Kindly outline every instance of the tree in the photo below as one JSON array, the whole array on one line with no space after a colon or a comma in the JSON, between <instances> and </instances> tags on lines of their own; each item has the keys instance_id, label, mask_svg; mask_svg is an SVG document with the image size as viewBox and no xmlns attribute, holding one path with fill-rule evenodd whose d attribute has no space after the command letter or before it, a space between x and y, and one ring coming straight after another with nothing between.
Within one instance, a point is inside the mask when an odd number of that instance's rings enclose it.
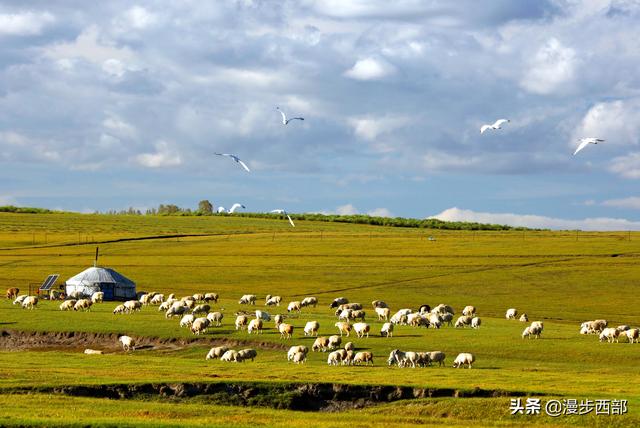
<instances>
[{"instance_id":1,"label":"tree","mask_svg":"<svg viewBox=\"0 0 640 428\"><path fill-rule=\"evenodd\" d=\"M204 215L211 215L213 212L213 205L207 200L203 200L199 202L198 207L198 212Z\"/></svg>"}]
</instances>

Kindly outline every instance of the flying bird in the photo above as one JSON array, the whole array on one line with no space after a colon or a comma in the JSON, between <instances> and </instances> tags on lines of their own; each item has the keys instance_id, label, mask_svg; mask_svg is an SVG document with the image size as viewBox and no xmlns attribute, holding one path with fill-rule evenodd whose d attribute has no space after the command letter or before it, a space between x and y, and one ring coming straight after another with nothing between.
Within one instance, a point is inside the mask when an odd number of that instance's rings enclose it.
<instances>
[{"instance_id":1,"label":"flying bird","mask_svg":"<svg viewBox=\"0 0 640 428\"><path fill-rule=\"evenodd\" d=\"M271 213L273 213L284 214L288 219L288 220L292 227L295 227L295 225L288 213L285 210L281 209L275 209L277 210L272 210Z\"/></svg>"},{"instance_id":2,"label":"flying bird","mask_svg":"<svg viewBox=\"0 0 640 428\"><path fill-rule=\"evenodd\" d=\"M232 159L236 162L240 164L247 172L250 172L250 170L245 163L236 156L236 155L224 153L217 153L216 151L215 155L230 157Z\"/></svg>"},{"instance_id":3,"label":"flying bird","mask_svg":"<svg viewBox=\"0 0 640 428\"><path fill-rule=\"evenodd\" d=\"M588 144L597 144L600 142L604 142L605 140L592 137L588 137L590 138L583 138L577 141L581 142L580 143L573 155L575 156L578 152L585 148Z\"/></svg>"},{"instance_id":4,"label":"flying bird","mask_svg":"<svg viewBox=\"0 0 640 428\"><path fill-rule=\"evenodd\" d=\"M282 116L282 121L283 125L287 125L290 121L298 119L297 120L305 121L303 117L295 117L288 119L287 118L284 112L278 107L275 108L280 112L280 113Z\"/></svg>"},{"instance_id":5,"label":"flying bird","mask_svg":"<svg viewBox=\"0 0 640 428\"><path fill-rule=\"evenodd\" d=\"M486 130L491 129L501 129L502 124L510 122L510 120L506 119L500 119L491 125L487 124L486 124L482 126L480 130L481 134L483 134Z\"/></svg>"},{"instance_id":6,"label":"flying bird","mask_svg":"<svg viewBox=\"0 0 640 428\"><path fill-rule=\"evenodd\" d=\"M246 207L244 205L237 203L236 203L229 209L228 213L234 213L236 209L241 208L245 209Z\"/></svg>"}]
</instances>

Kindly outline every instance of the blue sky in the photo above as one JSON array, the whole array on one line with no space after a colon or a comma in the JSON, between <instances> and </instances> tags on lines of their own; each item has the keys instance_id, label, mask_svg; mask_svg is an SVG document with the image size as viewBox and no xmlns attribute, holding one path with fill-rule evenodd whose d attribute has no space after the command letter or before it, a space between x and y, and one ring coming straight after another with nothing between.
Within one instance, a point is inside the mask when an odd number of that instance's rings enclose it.
<instances>
[{"instance_id":1,"label":"blue sky","mask_svg":"<svg viewBox=\"0 0 640 428\"><path fill-rule=\"evenodd\" d=\"M495 222L537 227L628 230L640 230L640 44L640 2L619 0L477 1L380 1L348 0L256 1L166 2L4 1L0 7L0 202L87 212L134 207L143 209L167 202L194 208L202 198L227 207L238 201L254 212L283 208L293 212L355 213ZM578 137L601 137L607 141L573 156ZM512 120L501 130L480 135L479 127L504 116ZM218 151L238 154L251 168L250 175L229 159L213 156ZM275 106L306 119L283 126Z\"/></svg>"}]
</instances>

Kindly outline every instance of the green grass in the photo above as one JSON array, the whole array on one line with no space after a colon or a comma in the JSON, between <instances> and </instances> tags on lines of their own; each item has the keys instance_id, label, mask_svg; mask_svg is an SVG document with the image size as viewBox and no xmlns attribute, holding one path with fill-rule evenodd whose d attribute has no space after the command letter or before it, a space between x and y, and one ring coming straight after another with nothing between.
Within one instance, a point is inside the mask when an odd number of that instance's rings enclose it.
<instances>
[{"instance_id":1,"label":"green grass","mask_svg":"<svg viewBox=\"0 0 640 428\"><path fill-rule=\"evenodd\" d=\"M74 349L11 351L0 352L0 388L122 383L230 381L247 382L329 382L372 385L387 384L439 388L468 389L476 387L575 398L628 398L630 415L620 418L532 418L528 423L638 426L640 419L640 383L636 382L639 345L598 343L597 337L578 335L579 323L587 319L604 318L614 324L640 325L635 297L639 274L640 234L614 233L432 231L299 221L295 230L284 221L228 217L162 217L55 214L39 215L0 214L0 287L19 286L23 291L55 271L65 280L91 264L96 244L84 240L100 242L100 265L111 266L137 282L138 289L183 295L214 290L222 296L216 309L225 308L224 326L211 329L204 337L283 343L270 323L259 339L233 329L234 311L248 308L236 304L239 297L246 293L283 295L284 307L266 309L271 313L286 312L286 302L313 294L321 304L289 319L296 327L294 338L285 345L313 343L301 334L306 320L319 320L322 335L334 334L335 318L327 306L334 297L344 296L364 304L375 334L368 339L352 339L357 347L374 351L375 367L327 367L325 354L311 354L306 366L287 365L284 351L259 348L259 357L254 363L232 364L205 361L206 344L179 349L87 356ZM25 311L5 300L0 302L0 327L28 331L78 331L129 334L167 338L192 335L151 307L130 316L114 316L111 312L116 303L103 303L88 313L60 313L55 302L42 302L36 311ZM351 411L327 420L327 427L357 421L370 425L419 421L465 426L472 420L476 424L520 425L508 413L508 399L447 399L409 404L397 403L360 411ZM382 324L374 319L369 301L382 298L394 309L447 302L459 312L468 303L477 307L484 325L477 331L448 328L429 330L398 327L392 340L375 336ZM270 426L313 424L318 415L282 411L215 406L220 425L265 423ZM91 403L97 399L36 396L49 404L61 399L72 401L79 411L72 418L46 419L53 405L43 404L43 412L21 420L12 410L3 424L71 424L90 419L99 425L116 423L114 417L99 418ZM386 357L393 348L408 350L443 350L447 355L447 368L403 369L386 367ZM123 400L104 404L122 408L122 415L136 408L150 412L132 417L133 425L156 424L162 420L163 404ZM521 340L522 323L502 319L510 306L546 324L541 340ZM212 423L212 415L201 415L203 405L191 402L171 404L176 420L191 425ZM474 352L478 361L472 370L454 370L449 365L458 352ZM29 396L13 395L17 412ZM156 237L144 240L126 240L140 237ZM424 237L434 235L435 242Z\"/></svg>"}]
</instances>

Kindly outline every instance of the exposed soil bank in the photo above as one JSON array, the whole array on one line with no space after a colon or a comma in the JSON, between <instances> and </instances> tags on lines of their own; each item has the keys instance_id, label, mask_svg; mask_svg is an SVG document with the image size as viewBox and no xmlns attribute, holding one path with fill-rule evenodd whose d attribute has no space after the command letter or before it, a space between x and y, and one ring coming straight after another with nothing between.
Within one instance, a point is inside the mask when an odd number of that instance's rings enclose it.
<instances>
[{"instance_id":1,"label":"exposed soil bank","mask_svg":"<svg viewBox=\"0 0 640 428\"><path fill-rule=\"evenodd\" d=\"M486 390L478 388L467 390L416 387L351 385L326 383L304 384L295 383L285 384L223 382L221 383L172 383L128 384L34 388L21 388L5 390L6 393L34 392L75 396L114 399L156 399L182 401L195 401L213 404L247 406L256 406L305 411L338 411L364 407L382 403L422 398L451 397L462 398L523 396L527 393L498 390Z\"/></svg>"}]
</instances>

